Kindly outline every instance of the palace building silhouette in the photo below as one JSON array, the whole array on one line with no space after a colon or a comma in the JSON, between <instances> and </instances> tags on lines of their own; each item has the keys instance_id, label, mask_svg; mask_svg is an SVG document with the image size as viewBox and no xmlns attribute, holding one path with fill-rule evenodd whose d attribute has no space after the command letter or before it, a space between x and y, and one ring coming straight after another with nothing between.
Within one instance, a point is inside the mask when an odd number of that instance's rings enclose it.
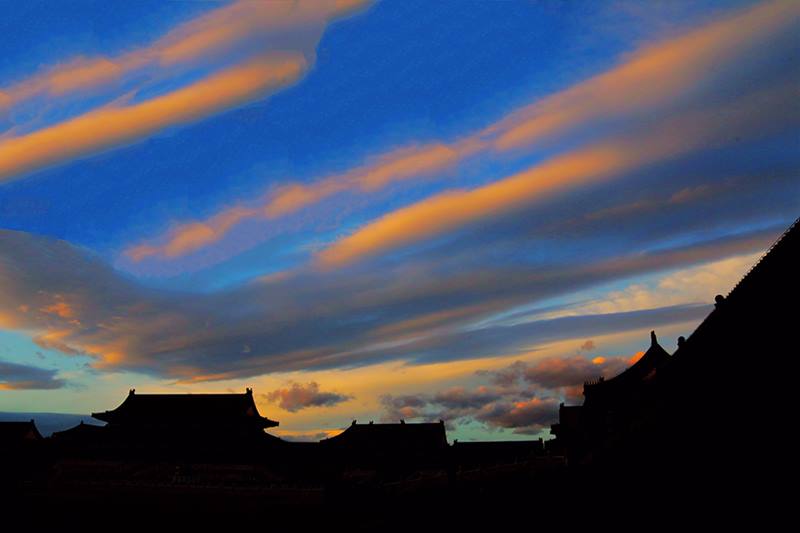
<instances>
[{"instance_id":1,"label":"palace building silhouette","mask_svg":"<svg viewBox=\"0 0 800 533\"><path fill-rule=\"evenodd\" d=\"M794 399L787 379L797 348L797 304L800 294L800 229L796 220L726 296L716 296L714 308L687 338L681 337L672 356L659 343L654 331L645 355L617 376L585 382L582 405L561 405L550 441L447 443L445 423L353 423L339 435L313 443L288 442L265 432L279 423L260 414L250 388L241 394L141 394L132 389L118 408L91 414L106 425L81 424L43 439L33 422L0 423L0 468L4 476L1 488L22 495L20 487L33 487L58 501L63 495L94 497L94 489L136 491L136 497L146 501L152 490L188 491L218 487L249 491L255 506L266 493L297 503L324 497L388 498L413 492L423 498L445 491L456 499L470 498L488 506L487 495L497 495L493 505L502 505L508 498L528 494L568 509L575 505L556 496L579 486L586 494L609 494L613 486L645 501L669 495L667 487L682 485L680 496L701 501L710 492L720 501L737 501L753 487L773 487L770 476L784 471L791 451L789 407ZM739 435L751 427L759 432L750 439Z\"/></svg>"}]
</instances>

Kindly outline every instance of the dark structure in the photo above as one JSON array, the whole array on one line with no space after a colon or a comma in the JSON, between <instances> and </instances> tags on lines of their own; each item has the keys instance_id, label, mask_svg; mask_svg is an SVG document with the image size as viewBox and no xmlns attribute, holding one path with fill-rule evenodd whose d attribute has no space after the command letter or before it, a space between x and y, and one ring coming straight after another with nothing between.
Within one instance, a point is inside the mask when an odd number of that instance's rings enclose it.
<instances>
[{"instance_id":1,"label":"dark structure","mask_svg":"<svg viewBox=\"0 0 800 533\"><path fill-rule=\"evenodd\" d=\"M15 449L27 446L33 443L41 441L43 437L38 430L33 419L27 422L0 422L0 449L4 450Z\"/></svg>"},{"instance_id":2,"label":"dark structure","mask_svg":"<svg viewBox=\"0 0 800 533\"><path fill-rule=\"evenodd\" d=\"M14 489L18 484L31 481L46 471L48 459L45 454L44 441L33 420L26 422L0 422L0 493L9 488Z\"/></svg>"},{"instance_id":3,"label":"dark structure","mask_svg":"<svg viewBox=\"0 0 800 533\"><path fill-rule=\"evenodd\" d=\"M109 428L130 430L140 432L164 431L177 433L194 432L207 433L210 428L217 428L229 434L237 435L250 433L280 424L260 415L253 399L252 389L247 388L245 394L136 394L135 389L131 389L125 401L117 409L92 414L93 417L108 423Z\"/></svg>"},{"instance_id":4,"label":"dark structure","mask_svg":"<svg viewBox=\"0 0 800 533\"><path fill-rule=\"evenodd\" d=\"M275 444L280 440L265 433L266 428L278 426L277 422L260 415L253 399L252 390L248 388L244 394L138 394L132 389L121 405L114 410L95 413L91 416L107 423L103 428L84 424L53 436L66 446L76 443L88 445L87 450L116 455L144 454L149 455L180 456L190 459L225 458L236 455L250 457L266 445Z\"/></svg>"},{"instance_id":5,"label":"dark structure","mask_svg":"<svg viewBox=\"0 0 800 533\"><path fill-rule=\"evenodd\" d=\"M447 441L444 422L432 423L377 423L359 424L355 420L347 429L338 435L319 442L321 452L329 463L337 465L342 469L361 468L374 471L379 475L400 475L416 469L435 468L444 468L446 459L445 455L449 446Z\"/></svg>"},{"instance_id":6,"label":"dark structure","mask_svg":"<svg viewBox=\"0 0 800 533\"><path fill-rule=\"evenodd\" d=\"M559 422L551 427L551 432L557 439L555 446L562 448L571 460L581 462L589 462L595 459L594 455L605 453L620 446L619 440L627 433L637 429L629 426L642 414L652 411L653 386L657 378L659 370L669 363L670 355L659 345L655 332L651 332L651 345L641 358L620 374L608 380L601 378L584 384L584 404L580 406L567 406L562 403L559 409Z\"/></svg>"},{"instance_id":7,"label":"dark structure","mask_svg":"<svg viewBox=\"0 0 800 533\"><path fill-rule=\"evenodd\" d=\"M103 527L120 516L141 517L146 521L159 514L174 516L183 529L188 521L206 525L208 516L218 513L227 528L231 517L246 516L260 523L284 519L287 528L316 519L327 527L332 520L363 525L366 530L402 530L420 527L421 513L404 513L395 509L423 509L427 520L436 516L445 527L469 530L498 526L498 520L526 525L549 517L560 529L586 518L595 529L598 522L648 524L677 519L681 527L698 517L741 526L740 516L750 512L766 530L776 508L789 509L792 467L793 359L798 352L795 334L800 287L800 229L795 222L727 296L717 296L715 308L687 339L679 338L677 350L671 356L651 333L650 348L637 362L616 377L585 383L583 406L561 406L552 441L447 443L444 423L353 424L337 436L315 443L290 443L269 435L264 429L278 425L258 413L250 388L245 394L140 395L133 391L117 409L93 414L107 426L81 424L43 441L32 423L0 425L0 463L10 497L23 497L31 509L56 508L59 521L70 510L91 506L109 520L94 521ZM34 461L20 461L23 448Z\"/></svg>"},{"instance_id":8,"label":"dark structure","mask_svg":"<svg viewBox=\"0 0 800 533\"><path fill-rule=\"evenodd\" d=\"M689 489L699 495L709 489L734 497L752 493L752 487L778 486L766 477L779 473L786 458L791 456L787 407L793 404L792 387L785 370L798 353L795 335L797 324L796 302L800 301L800 228L797 220L726 296L717 295L714 309L688 338L680 337L677 349L671 357L658 344L653 333L649 350L635 365L613 379L585 384L583 406L561 406L559 423L551 428L557 438L553 446L562 449L572 466L632 473L651 483L692 479ZM750 426L762 434L746 441L735 436Z\"/></svg>"},{"instance_id":9,"label":"dark structure","mask_svg":"<svg viewBox=\"0 0 800 533\"><path fill-rule=\"evenodd\" d=\"M489 441L461 442L456 440L451 447L452 462L456 468L471 468L500 465L517 464L528 462L544 455L545 451L545 444L543 439L537 440L509 441Z\"/></svg>"}]
</instances>

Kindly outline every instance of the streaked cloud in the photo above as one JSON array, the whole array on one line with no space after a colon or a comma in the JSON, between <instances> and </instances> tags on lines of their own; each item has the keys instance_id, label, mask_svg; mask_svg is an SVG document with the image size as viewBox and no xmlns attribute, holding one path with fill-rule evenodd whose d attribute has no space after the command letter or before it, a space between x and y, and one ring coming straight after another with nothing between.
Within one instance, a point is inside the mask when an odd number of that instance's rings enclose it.
<instances>
[{"instance_id":1,"label":"streaked cloud","mask_svg":"<svg viewBox=\"0 0 800 533\"><path fill-rule=\"evenodd\" d=\"M644 45L608 71L511 112L497 122L481 130L465 134L457 140L417 143L373 157L369 162L346 172L306 182L282 184L273 188L261 203L240 204L222 211L207 220L176 225L164 235L127 248L126 257L137 262L149 257L173 259L220 241L242 221L250 219L269 220L295 212L341 193L364 193L399 182L435 176L474 157L495 157L552 145L573 129L613 127L634 131L627 145L600 144L556 158L527 182L543 182L535 188L542 194L548 182L540 176L546 170L552 174L550 191L647 163L649 158L670 157L672 148L663 138L660 155L652 153L656 140L650 142L651 153L635 154L642 146L639 142L649 129L676 112L687 113L687 106L699 109L723 95L744 94L752 90L752 81L765 67L751 57L771 49L777 58L785 56L792 48L779 43L790 38L791 32L797 29L798 5L778 0L752 7L665 41ZM329 265L345 263L360 255L420 234L406 219L429 220L424 216L447 214L438 225L444 231L459 224L453 217L472 220L469 214L456 215L463 205L468 212L506 207L500 195L521 202L532 195L531 185L520 191L507 182L474 194L463 191L449 191L422 204L399 211L394 218L384 217L342 241L321 255L321 262ZM694 134L699 145L704 136L690 124L682 124L689 129L671 140ZM783 100L771 106L774 110L789 103ZM773 83L774 70L763 82Z\"/></svg>"},{"instance_id":2,"label":"streaked cloud","mask_svg":"<svg viewBox=\"0 0 800 533\"><path fill-rule=\"evenodd\" d=\"M29 390L58 389L65 386L64 380L58 377L58 371L45 369L28 365L8 362L0 360L0 390Z\"/></svg>"},{"instance_id":3,"label":"streaked cloud","mask_svg":"<svg viewBox=\"0 0 800 533\"><path fill-rule=\"evenodd\" d=\"M41 346L91 357L95 368L136 370L188 382L229 379L272 372L357 366L395 359L419 363L511 355L566 338L583 338L662 325L698 321L708 310L709 302L701 306L684 304L629 311L540 318L532 310L515 320L490 317L518 306L527 306L615 280L643 274L681 268L765 248L777 230L773 229L640 254L602 256L592 260L546 266L488 269L480 261L473 267L462 263L457 273L437 261L437 270L427 270L424 263L374 271L320 276L312 271L295 277L205 294L177 293L146 288L119 274L91 254L62 242L5 230L0 236L0 288L5 296L0 305L0 318L16 330L28 332Z\"/></svg>"},{"instance_id":4,"label":"streaked cloud","mask_svg":"<svg viewBox=\"0 0 800 533\"><path fill-rule=\"evenodd\" d=\"M64 60L58 66L47 68L33 76L0 89L0 115L6 109L38 96L57 97L76 92L92 91L117 82L138 71L150 69L150 77L163 77L168 68L173 75L176 67L214 58L236 47L278 36L307 27L322 26L330 20L348 13L369 3L365 1L322 0L290 2L267 2L243 0L208 12L194 19L181 24L153 43L115 57L80 57Z\"/></svg>"},{"instance_id":5,"label":"streaked cloud","mask_svg":"<svg viewBox=\"0 0 800 533\"><path fill-rule=\"evenodd\" d=\"M250 43L250 52L241 58L184 87L131 104L127 103L143 86L124 87L118 99L68 119L27 132L14 131L0 138L0 183L19 178L29 172L135 141L165 128L198 120L263 97L300 79L313 63L316 45L327 22L364 4L358 1L344 2L330 0L321 2L260 2L242 1L214 11L181 26L153 45L117 58L77 59L4 91L0 102L9 105L41 94L51 97L104 85L146 65L152 67L155 77L175 77L175 64L195 61L220 54L238 43L248 43L251 39L279 36L279 41ZM201 242L209 236L198 236L196 227L192 227L194 233L183 237L183 247L187 241ZM145 248L136 253L145 254Z\"/></svg>"},{"instance_id":6,"label":"streaked cloud","mask_svg":"<svg viewBox=\"0 0 800 533\"><path fill-rule=\"evenodd\" d=\"M763 135L773 128L778 129L797 124L800 114L792 104L794 88L788 84L766 94L757 94L714 109L706 109L671 118L646 132L578 149L536 165L522 172L473 190L450 190L389 213L344 237L317 254L317 263L322 268L339 267L396 248L444 233L493 216L501 215L578 187L592 185L663 159L676 157L712 143L716 145L738 141L748 134ZM725 121L725 128L720 127L722 116Z\"/></svg>"},{"instance_id":7,"label":"streaked cloud","mask_svg":"<svg viewBox=\"0 0 800 533\"><path fill-rule=\"evenodd\" d=\"M302 74L306 66L305 60L301 54L278 54L267 56L246 64L223 71L182 89L134 105L105 107L70 120L21 137L12 137L0 141L0 180L7 181L26 172L51 165L71 158L89 154L144 137L172 125L194 121L248 101L269 91L296 81Z\"/></svg>"}]
</instances>

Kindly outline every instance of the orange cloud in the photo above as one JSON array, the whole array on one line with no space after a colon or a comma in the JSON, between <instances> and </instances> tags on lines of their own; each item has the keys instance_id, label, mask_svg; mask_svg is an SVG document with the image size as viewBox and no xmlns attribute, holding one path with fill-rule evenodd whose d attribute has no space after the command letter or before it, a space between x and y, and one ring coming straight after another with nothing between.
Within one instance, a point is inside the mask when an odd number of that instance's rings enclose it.
<instances>
[{"instance_id":1,"label":"orange cloud","mask_svg":"<svg viewBox=\"0 0 800 533\"><path fill-rule=\"evenodd\" d=\"M138 261L148 256L158 253L163 253L168 257L174 257L179 256L217 240L238 222L254 214L254 210L242 207L237 207L222 212L205 222L199 222L180 226L173 231L170 241L162 248L146 245L142 245L131 248L126 252L133 260Z\"/></svg>"},{"instance_id":2,"label":"orange cloud","mask_svg":"<svg viewBox=\"0 0 800 533\"><path fill-rule=\"evenodd\" d=\"M792 106L795 83L791 82L714 106L676 116L662 122L654 129L581 148L553 158L519 173L476 189L447 191L387 214L328 246L316 255L315 262L319 268L326 269L338 267L447 232L490 217L500 215L580 186L598 182L660 160L676 157L712 142L718 144L765 132L797 121L800 115Z\"/></svg>"},{"instance_id":3,"label":"orange cloud","mask_svg":"<svg viewBox=\"0 0 800 533\"><path fill-rule=\"evenodd\" d=\"M354 190L367 192L381 188L390 183L440 171L454 165L469 153L477 151L480 143L470 142L450 145L436 144L403 148L379 157L367 164L342 174L327 177L309 185L293 183L276 188L268 197L264 205L259 208L236 206L221 211L206 221L183 224L171 230L165 242L159 245L140 244L126 250L126 255L134 261L139 261L147 257L156 255L171 258L181 256L218 241L237 224L245 219L261 217L272 219L287 215L314 204L343 191Z\"/></svg>"},{"instance_id":4,"label":"orange cloud","mask_svg":"<svg viewBox=\"0 0 800 533\"><path fill-rule=\"evenodd\" d=\"M262 95L271 89L289 84L300 77L307 65L301 53L282 53L269 55L239 66L221 72L182 89L134 105L102 108L67 121L23 136L8 138L0 142L0 180L7 180L22 173L47 166L66 159L92 153L146 136L166 127L195 120L243 103Z\"/></svg>"},{"instance_id":5,"label":"orange cloud","mask_svg":"<svg viewBox=\"0 0 800 533\"><path fill-rule=\"evenodd\" d=\"M75 318L75 313L69 304L63 301L59 301L43 308L40 310L45 313L51 313L56 315L61 318L70 319Z\"/></svg>"},{"instance_id":6,"label":"orange cloud","mask_svg":"<svg viewBox=\"0 0 800 533\"><path fill-rule=\"evenodd\" d=\"M253 217L276 218L315 204L344 191L369 192L399 181L418 178L451 168L476 155L512 152L595 120L626 117L674 102L696 87L696 82L716 71L735 68L737 58L767 36L790 27L800 13L800 3L775 1L744 10L724 19L670 40L642 47L619 65L600 75L515 111L483 130L469 133L452 143L437 142L400 149L378 156L369 164L307 184L290 183L277 188L267 197L262 214L253 213ZM195 240L195 246L183 247L176 243L184 239L183 230L190 234L196 230L194 222L170 233L162 245L138 245L128 250L127 255L136 261L148 256L177 257L168 251L180 249L187 253L225 237L226 231L208 232L208 238ZM349 241L346 246L357 246L357 242ZM360 235L358 239L367 239L368 235ZM457 203L454 197L449 205ZM447 217L458 216L448 212Z\"/></svg>"},{"instance_id":7,"label":"orange cloud","mask_svg":"<svg viewBox=\"0 0 800 533\"><path fill-rule=\"evenodd\" d=\"M630 357L628 361L629 365L632 365L636 363L643 356L645 352L643 351L639 351L634 354L634 355Z\"/></svg>"},{"instance_id":8,"label":"orange cloud","mask_svg":"<svg viewBox=\"0 0 800 533\"><path fill-rule=\"evenodd\" d=\"M626 156L621 150L599 148L557 158L541 166L477 189L448 191L388 214L328 247L317 255L317 264L324 268L342 266L365 257L447 231L500 211L512 209L537 196L541 196L563 188L568 184L575 185L593 178L598 178L620 168Z\"/></svg>"},{"instance_id":9,"label":"orange cloud","mask_svg":"<svg viewBox=\"0 0 800 533\"><path fill-rule=\"evenodd\" d=\"M39 95L62 96L68 93L97 89L117 81L126 75L146 67L174 69L176 65L188 64L223 53L248 40L261 35L310 26L321 27L330 20L344 15L367 4L364 0L341 1L333 0L322 0L287 2L265 2L244 0L209 12L178 26L152 44L115 57L76 58L65 61L60 65L21 81L0 91L0 111Z\"/></svg>"},{"instance_id":10,"label":"orange cloud","mask_svg":"<svg viewBox=\"0 0 800 533\"><path fill-rule=\"evenodd\" d=\"M515 112L485 131L485 135L495 135L494 148L499 151L515 150L594 119L612 118L648 110L674 100L696 87L696 83L737 58L741 54L774 32L783 30L795 24L800 13L800 3L779 0L759 5L673 39L643 47L630 56L619 66L557 94Z\"/></svg>"}]
</instances>

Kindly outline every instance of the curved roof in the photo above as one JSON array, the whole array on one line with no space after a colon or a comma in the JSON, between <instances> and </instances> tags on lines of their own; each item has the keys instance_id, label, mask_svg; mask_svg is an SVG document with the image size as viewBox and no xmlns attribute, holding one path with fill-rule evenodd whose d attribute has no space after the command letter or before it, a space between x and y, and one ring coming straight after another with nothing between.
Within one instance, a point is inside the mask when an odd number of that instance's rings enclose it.
<instances>
[{"instance_id":1,"label":"curved roof","mask_svg":"<svg viewBox=\"0 0 800 533\"><path fill-rule=\"evenodd\" d=\"M654 375L657 369L670 360L671 356L658 343L655 332L651 330L651 346L639 360L621 373L614 377L607 380L601 378L596 381L585 383L584 388L585 404L590 403L590 399L595 398L599 395L620 394L631 388L648 380Z\"/></svg>"},{"instance_id":2,"label":"curved roof","mask_svg":"<svg viewBox=\"0 0 800 533\"><path fill-rule=\"evenodd\" d=\"M42 437L35 425L34 420L23 422L0 422L0 444L13 444L26 441L40 440Z\"/></svg>"},{"instance_id":3,"label":"curved roof","mask_svg":"<svg viewBox=\"0 0 800 533\"><path fill-rule=\"evenodd\" d=\"M447 447L446 433L443 422L433 423L400 423L358 424L354 423L339 435L320 441L327 446L341 446L350 450L371 451L380 450L384 451L395 450L405 452L427 450L435 450Z\"/></svg>"},{"instance_id":4,"label":"curved roof","mask_svg":"<svg viewBox=\"0 0 800 533\"><path fill-rule=\"evenodd\" d=\"M173 425L211 424L224 425L239 423L252 423L263 428L277 426L279 423L260 415L253 399L251 388L245 394L137 394L133 388L123 403L114 410L92 413L92 417L114 424L140 424L138 423Z\"/></svg>"}]
</instances>

